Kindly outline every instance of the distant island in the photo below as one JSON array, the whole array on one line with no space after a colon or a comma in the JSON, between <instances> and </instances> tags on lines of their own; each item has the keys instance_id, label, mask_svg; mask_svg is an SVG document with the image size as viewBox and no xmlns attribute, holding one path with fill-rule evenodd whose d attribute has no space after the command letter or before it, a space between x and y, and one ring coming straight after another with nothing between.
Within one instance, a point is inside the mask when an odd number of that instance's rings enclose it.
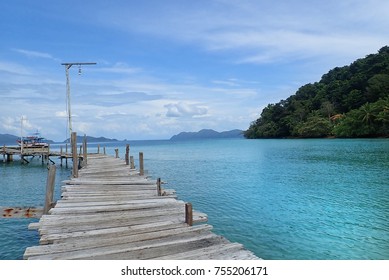
<instances>
[{"instance_id":1,"label":"distant island","mask_svg":"<svg viewBox=\"0 0 389 280\"><path fill-rule=\"evenodd\" d=\"M0 134L0 145L17 145L17 140L21 137L13 135L9 134ZM116 142L120 140L101 137L97 137L87 136L87 141L88 143L92 143L101 142L101 143L108 142ZM82 136L77 136L77 142L80 143L83 141L84 137ZM45 141L50 144L57 143L51 140L47 140ZM69 139L62 141L58 143L65 143L69 142Z\"/></svg>"},{"instance_id":2,"label":"distant island","mask_svg":"<svg viewBox=\"0 0 389 280\"><path fill-rule=\"evenodd\" d=\"M0 144L3 145L16 145L19 138L19 137L14 135L8 134L0 134Z\"/></svg>"},{"instance_id":3,"label":"distant island","mask_svg":"<svg viewBox=\"0 0 389 280\"><path fill-rule=\"evenodd\" d=\"M243 131L238 129L228 131L218 132L214 130L210 129L203 129L197 132L182 132L178 134L171 137L170 140L173 141L189 140L200 139L205 139L226 138L243 138Z\"/></svg>"},{"instance_id":4,"label":"distant island","mask_svg":"<svg viewBox=\"0 0 389 280\"><path fill-rule=\"evenodd\" d=\"M299 88L295 94L275 104L269 104L262 111L259 118L251 123L250 127L244 132L245 138L315 138L330 137L345 138L368 137L389 137L389 47L385 46L380 49L378 53L368 55L364 58L359 59L347 66L337 67L324 74L319 82L307 84Z\"/></svg>"},{"instance_id":5,"label":"distant island","mask_svg":"<svg viewBox=\"0 0 389 280\"><path fill-rule=\"evenodd\" d=\"M107 138L103 137L100 137L86 136L86 139L88 143L96 143L113 142L117 142L120 140ZM79 143L83 142L84 138L84 136L77 136L77 142ZM68 139L62 142L66 143L69 142L69 139Z\"/></svg>"}]
</instances>

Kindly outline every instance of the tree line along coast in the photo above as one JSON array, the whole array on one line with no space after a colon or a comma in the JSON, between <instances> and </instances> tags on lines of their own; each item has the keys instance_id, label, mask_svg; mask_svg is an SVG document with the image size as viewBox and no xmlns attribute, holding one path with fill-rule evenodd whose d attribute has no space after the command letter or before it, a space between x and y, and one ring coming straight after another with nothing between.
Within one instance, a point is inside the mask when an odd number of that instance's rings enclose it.
<instances>
[{"instance_id":1,"label":"tree line along coast","mask_svg":"<svg viewBox=\"0 0 389 280\"><path fill-rule=\"evenodd\" d=\"M316 138L333 137L344 138L377 137L389 137L389 46L384 46L375 54L368 55L364 58L359 59L347 66L337 67L324 74L319 82L307 84L299 88L295 94L275 104L270 104L262 110L259 118L251 123L248 129L244 132L244 136L251 139L258 138Z\"/></svg>"}]
</instances>

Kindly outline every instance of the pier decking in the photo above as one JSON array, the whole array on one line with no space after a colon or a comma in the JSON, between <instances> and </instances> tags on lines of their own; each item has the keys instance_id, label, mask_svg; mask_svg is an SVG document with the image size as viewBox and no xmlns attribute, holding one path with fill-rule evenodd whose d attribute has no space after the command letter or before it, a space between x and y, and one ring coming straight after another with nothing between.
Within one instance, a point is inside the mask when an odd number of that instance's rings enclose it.
<instances>
[{"instance_id":1,"label":"pier decking","mask_svg":"<svg viewBox=\"0 0 389 280\"><path fill-rule=\"evenodd\" d=\"M224 238L213 233L211 225L206 224L207 215L192 210L191 205L177 199L176 195L174 190L160 189L160 180L150 180L139 172L128 165L121 159L99 154L88 155L88 162L87 166L79 170L78 177L65 181L62 187L62 199L49 211L49 215L43 215L38 223L31 224L29 228L39 230L41 245L27 248L24 255L24 259L102 259L106 260L117 259L230 259L258 259L253 253L243 248L241 244L231 242Z\"/></svg>"}]
</instances>

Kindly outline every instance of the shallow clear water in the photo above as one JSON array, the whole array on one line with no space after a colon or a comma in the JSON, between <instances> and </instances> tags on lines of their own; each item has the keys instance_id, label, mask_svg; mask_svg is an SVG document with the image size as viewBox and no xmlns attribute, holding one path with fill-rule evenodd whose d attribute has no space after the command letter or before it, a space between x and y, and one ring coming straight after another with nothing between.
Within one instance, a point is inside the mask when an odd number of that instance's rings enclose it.
<instances>
[{"instance_id":1,"label":"shallow clear water","mask_svg":"<svg viewBox=\"0 0 389 280\"><path fill-rule=\"evenodd\" d=\"M177 142L165 141L130 141L131 153L136 159L139 151L144 151L145 167L152 178L160 177L169 184L164 187L176 189L179 199L191 202L196 210L207 213L216 233L223 235L232 241L239 242L262 258L267 259L389 259L389 139L361 139L351 140L329 139L307 140L265 140L225 139ZM0 164L0 172L2 177L0 205L8 200L15 204L43 202L46 171L44 167L24 168L15 162L13 166ZM38 237L35 232L29 232L25 229L31 220L0 220L0 244L2 248L0 259L21 259L25 247L37 243ZM107 152L114 155L114 148L119 148L122 158L125 150L125 143L107 144ZM5 183L2 178L17 177L17 182ZM69 169L59 169L62 177L69 177ZM39 191L33 187L25 189L29 182L39 186ZM90 151L96 148L90 145Z\"/></svg>"}]
</instances>

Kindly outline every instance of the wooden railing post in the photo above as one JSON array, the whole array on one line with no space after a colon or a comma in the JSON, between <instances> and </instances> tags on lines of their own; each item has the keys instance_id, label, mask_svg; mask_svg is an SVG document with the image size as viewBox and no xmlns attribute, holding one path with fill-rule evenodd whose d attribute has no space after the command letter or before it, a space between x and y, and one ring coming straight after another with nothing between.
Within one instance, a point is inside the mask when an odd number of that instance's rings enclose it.
<instances>
[{"instance_id":1,"label":"wooden railing post","mask_svg":"<svg viewBox=\"0 0 389 280\"><path fill-rule=\"evenodd\" d=\"M100 144L98 144L97 147L97 154L101 153L100 152Z\"/></svg>"},{"instance_id":2,"label":"wooden railing post","mask_svg":"<svg viewBox=\"0 0 389 280\"><path fill-rule=\"evenodd\" d=\"M135 165L134 158L133 156L130 156L130 167L131 169L135 169Z\"/></svg>"},{"instance_id":3,"label":"wooden railing post","mask_svg":"<svg viewBox=\"0 0 389 280\"><path fill-rule=\"evenodd\" d=\"M65 159L66 167L68 167L68 145L66 142L65 151Z\"/></svg>"},{"instance_id":4,"label":"wooden railing post","mask_svg":"<svg viewBox=\"0 0 389 280\"><path fill-rule=\"evenodd\" d=\"M129 144L126 144L126 150L125 159L126 165L129 165L129 160L130 146Z\"/></svg>"},{"instance_id":5,"label":"wooden railing post","mask_svg":"<svg viewBox=\"0 0 389 280\"><path fill-rule=\"evenodd\" d=\"M73 178L78 178L78 164L77 147L77 134L76 132L72 132L71 138L72 152L72 157L73 163L72 174Z\"/></svg>"},{"instance_id":6,"label":"wooden railing post","mask_svg":"<svg viewBox=\"0 0 389 280\"><path fill-rule=\"evenodd\" d=\"M193 213L192 204L190 203L186 203L185 206L185 223L189 225L190 226L194 225L193 224Z\"/></svg>"},{"instance_id":7,"label":"wooden railing post","mask_svg":"<svg viewBox=\"0 0 389 280\"><path fill-rule=\"evenodd\" d=\"M144 174L144 165L143 152L139 152L139 172L140 176L143 176Z\"/></svg>"},{"instance_id":8,"label":"wooden railing post","mask_svg":"<svg viewBox=\"0 0 389 280\"><path fill-rule=\"evenodd\" d=\"M116 158L119 158L119 150L117 147L115 150L115 154Z\"/></svg>"},{"instance_id":9,"label":"wooden railing post","mask_svg":"<svg viewBox=\"0 0 389 280\"><path fill-rule=\"evenodd\" d=\"M83 166L86 166L87 164L87 138L85 134L84 133L83 146Z\"/></svg>"},{"instance_id":10,"label":"wooden railing post","mask_svg":"<svg viewBox=\"0 0 389 280\"><path fill-rule=\"evenodd\" d=\"M48 174L46 186L45 206L44 207L43 214L48 214L49 210L52 208L53 202L54 189L56 173L56 166L54 165L49 165L48 170Z\"/></svg>"},{"instance_id":11,"label":"wooden railing post","mask_svg":"<svg viewBox=\"0 0 389 280\"><path fill-rule=\"evenodd\" d=\"M161 184L161 178L157 178L157 195L160 196L162 195Z\"/></svg>"}]
</instances>

